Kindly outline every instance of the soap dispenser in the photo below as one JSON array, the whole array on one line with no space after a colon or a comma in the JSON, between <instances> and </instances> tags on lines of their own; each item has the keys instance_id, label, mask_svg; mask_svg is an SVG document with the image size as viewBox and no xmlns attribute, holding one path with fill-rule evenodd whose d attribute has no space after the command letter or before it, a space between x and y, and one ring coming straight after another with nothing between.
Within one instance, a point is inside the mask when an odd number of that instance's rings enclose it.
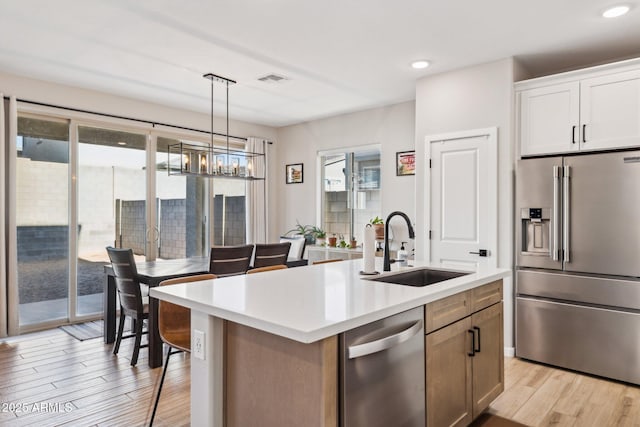
<instances>
[{"instance_id":1,"label":"soap dispenser","mask_svg":"<svg viewBox=\"0 0 640 427\"><path fill-rule=\"evenodd\" d=\"M397 261L401 263L405 263L407 261L408 257L408 253L404 245L408 242L401 242L401 246L397 253Z\"/></svg>"}]
</instances>

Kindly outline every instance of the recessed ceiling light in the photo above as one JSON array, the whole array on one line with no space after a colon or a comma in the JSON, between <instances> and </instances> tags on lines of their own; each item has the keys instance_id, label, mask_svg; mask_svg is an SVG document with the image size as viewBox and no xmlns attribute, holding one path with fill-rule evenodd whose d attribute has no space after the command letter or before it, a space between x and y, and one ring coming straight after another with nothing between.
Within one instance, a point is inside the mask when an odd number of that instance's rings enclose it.
<instances>
[{"instance_id":1,"label":"recessed ceiling light","mask_svg":"<svg viewBox=\"0 0 640 427\"><path fill-rule=\"evenodd\" d=\"M602 14L603 17L608 18L612 18L619 17L625 14L630 11L630 6L628 5L617 5L609 8L605 10Z\"/></svg>"},{"instance_id":2,"label":"recessed ceiling light","mask_svg":"<svg viewBox=\"0 0 640 427\"><path fill-rule=\"evenodd\" d=\"M412 61L411 66L415 69L423 69L429 67L430 63L429 61L425 60L418 60L413 62Z\"/></svg>"},{"instance_id":3,"label":"recessed ceiling light","mask_svg":"<svg viewBox=\"0 0 640 427\"><path fill-rule=\"evenodd\" d=\"M118 141L120 142L117 142L117 144L122 146L127 145L127 143L122 141Z\"/></svg>"}]
</instances>

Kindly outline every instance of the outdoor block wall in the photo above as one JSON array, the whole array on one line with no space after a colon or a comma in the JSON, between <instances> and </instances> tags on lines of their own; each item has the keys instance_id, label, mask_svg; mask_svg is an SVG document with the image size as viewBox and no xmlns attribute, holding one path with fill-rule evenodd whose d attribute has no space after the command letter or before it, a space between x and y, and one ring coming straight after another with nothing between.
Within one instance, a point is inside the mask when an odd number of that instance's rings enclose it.
<instances>
[{"instance_id":1,"label":"outdoor block wall","mask_svg":"<svg viewBox=\"0 0 640 427\"><path fill-rule=\"evenodd\" d=\"M351 236L349 235L350 213L348 203L348 191L334 191L332 192L324 192L325 201L324 206L324 227L330 237L333 234L340 235L341 233L348 242ZM380 190L365 190L365 205L363 209L355 209L354 218L354 233L357 240L362 241L364 226L368 223L370 219L380 215L381 208L380 197Z\"/></svg>"},{"instance_id":2,"label":"outdoor block wall","mask_svg":"<svg viewBox=\"0 0 640 427\"><path fill-rule=\"evenodd\" d=\"M214 198L214 245L225 245L229 246L236 245L242 245L246 243L246 228L245 205L245 196L226 196L218 194Z\"/></svg>"},{"instance_id":3,"label":"outdoor block wall","mask_svg":"<svg viewBox=\"0 0 640 427\"><path fill-rule=\"evenodd\" d=\"M169 200L160 200L159 228L160 232L159 253L159 258L182 258L186 257L186 208L184 199L173 199Z\"/></svg>"},{"instance_id":4,"label":"outdoor block wall","mask_svg":"<svg viewBox=\"0 0 640 427\"><path fill-rule=\"evenodd\" d=\"M58 226L17 226L18 254L18 261L22 261L62 259L68 257L68 226L64 225Z\"/></svg>"},{"instance_id":5,"label":"outdoor block wall","mask_svg":"<svg viewBox=\"0 0 640 427\"><path fill-rule=\"evenodd\" d=\"M119 246L125 248L131 248L135 254L141 255L145 253L146 226L145 219L145 201L134 200L136 201L122 201L120 219L121 220L119 238ZM117 228L115 233L118 233Z\"/></svg>"},{"instance_id":6,"label":"outdoor block wall","mask_svg":"<svg viewBox=\"0 0 640 427\"><path fill-rule=\"evenodd\" d=\"M17 158L16 171L16 221L18 226L53 225L68 224L68 164L33 161L27 158Z\"/></svg>"}]
</instances>

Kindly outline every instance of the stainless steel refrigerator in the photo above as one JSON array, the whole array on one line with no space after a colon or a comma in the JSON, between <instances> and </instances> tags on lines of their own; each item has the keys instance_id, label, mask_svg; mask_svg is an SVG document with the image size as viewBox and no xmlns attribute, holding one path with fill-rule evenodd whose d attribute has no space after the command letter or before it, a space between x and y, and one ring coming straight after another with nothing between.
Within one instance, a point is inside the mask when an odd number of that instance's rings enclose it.
<instances>
[{"instance_id":1,"label":"stainless steel refrigerator","mask_svg":"<svg viewBox=\"0 0 640 427\"><path fill-rule=\"evenodd\" d=\"M640 384L640 150L559 157L524 159L518 162L516 180L516 356L566 368L633 383Z\"/></svg>"}]
</instances>

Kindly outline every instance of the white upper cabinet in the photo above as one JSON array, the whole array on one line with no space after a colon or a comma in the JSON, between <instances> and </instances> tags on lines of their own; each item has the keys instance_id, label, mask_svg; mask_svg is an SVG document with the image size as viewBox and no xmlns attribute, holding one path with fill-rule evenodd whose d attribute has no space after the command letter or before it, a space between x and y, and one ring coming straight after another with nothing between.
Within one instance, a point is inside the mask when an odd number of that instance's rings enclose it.
<instances>
[{"instance_id":1,"label":"white upper cabinet","mask_svg":"<svg viewBox=\"0 0 640 427\"><path fill-rule=\"evenodd\" d=\"M582 126L581 150L595 150L636 146L640 145L640 69L632 71L588 79L581 81L581 105L580 114Z\"/></svg>"},{"instance_id":2,"label":"white upper cabinet","mask_svg":"<svg viewBox=\"0 0 640 427\"><path fill-rule=\"evenodd\" d=\"M606 150L640 146L640 60L632 60L619 63L516 83L518 130L521 156L530 156L565 153L593 150Z\"/></svg>"},{"instance_id":3,"label":"white upper cabinet","mask_svg":"<svg viewBox=\"0 0 640 427\"><path fill-rule=\"evenodd\" d=\"M570 82L572 83L561 84L523 91L519 94L520 117L520 127L521 155L525 156L568 152L578 150L579 146L578 140L579 114L579 82Z\"/></svg>"}]
</instances>

